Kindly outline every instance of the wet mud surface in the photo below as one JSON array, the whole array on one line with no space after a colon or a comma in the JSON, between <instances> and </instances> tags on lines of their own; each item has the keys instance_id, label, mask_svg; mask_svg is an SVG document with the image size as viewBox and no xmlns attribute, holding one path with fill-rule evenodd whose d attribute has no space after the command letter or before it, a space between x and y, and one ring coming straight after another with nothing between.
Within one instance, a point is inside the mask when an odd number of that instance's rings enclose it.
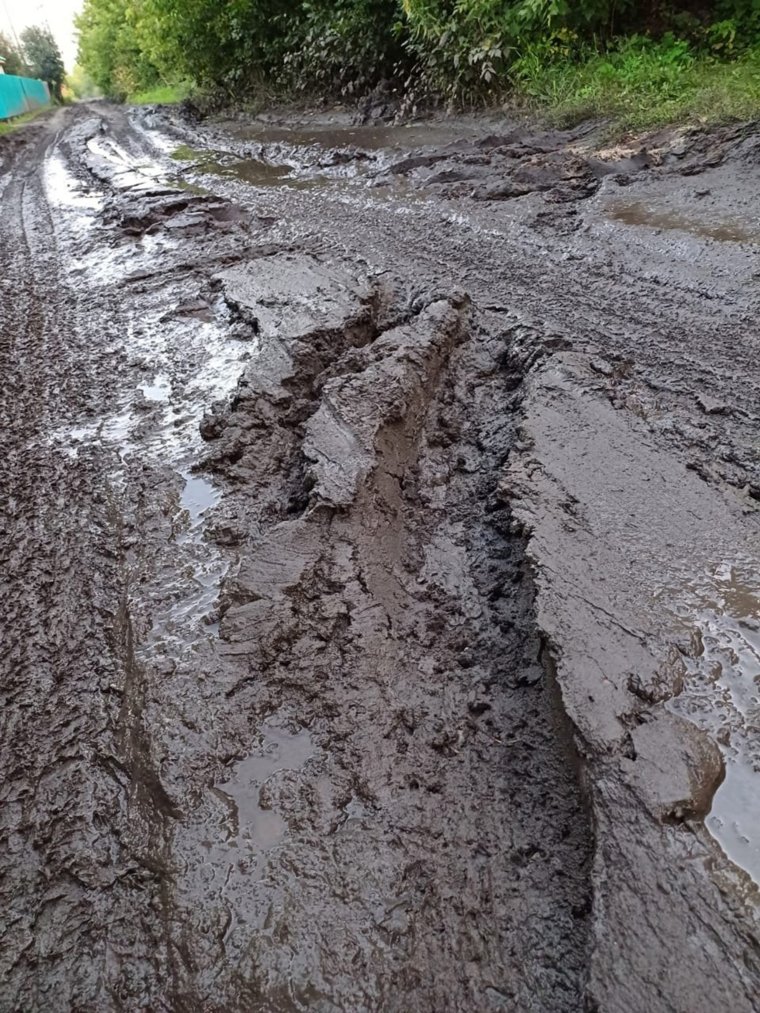
<instances>
[{"instance_id":1,"label":"wet mud surface","mask_svg":"<svg viewBox=\"0 0 760 1013\"><path fill-rule=\"evenodd\" d=\"M99 103L62 110L0 148L0 305L3 613L0 1010L441 1011L751 1013L760 990L759 893L760 472L756 191L760 136L752 127L667 136L608 152L591 131L553 133L476 120L375 128L328 120L204 122L161 110L132 111Z\"/></svg>"}]
</instances>

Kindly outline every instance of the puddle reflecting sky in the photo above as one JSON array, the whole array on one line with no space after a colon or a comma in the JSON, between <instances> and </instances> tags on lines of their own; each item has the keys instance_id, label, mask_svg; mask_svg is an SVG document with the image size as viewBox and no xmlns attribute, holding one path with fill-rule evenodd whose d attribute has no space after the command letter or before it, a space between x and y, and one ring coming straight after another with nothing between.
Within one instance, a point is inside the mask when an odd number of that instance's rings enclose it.
<instances>
[{"instance_id":1,"label":"puddle reflecting sky","mask_svg":"<svg viewBox=\"0 0 760 1013\"><path fill-rule=\"evenodd\" d=\"M153 596L150 631L138 648L141 658L166 653L177 657L214 633L207 620L214 607L227 564L217 547L204 537L207 515L220 499L220 490L207 478L193 473L203 448L198 423L207 407L234 389L252 346L229 336L227 309L222 303L209 309L210 320L167 316L178 297L169 280L166 292L158 290L139 316L111 324L107 314L103 321L104 329L114 326L114 348L131 367L124 371L121 389L98 406L101 413L55 420L47 438L69 457L108 449L108 482L118 494L127 492L134 468L154 468L157 474L175 471L178 482L174 539L169 547L177 562L171 577L162 571L155 590L143 589ZM177 244L167 236L128 240L110 248L97 241L97 213L103 202L98 194L83 187L58 153L45 163L45 184L51 202L62 209L72 236L83 238L72 245L80 254L70 259L68 270L71 275L84 274L95 299L135 271L146 274ZM89 142L92 152L116 166L119 186L128 184L136 172L141 181L158 177L159 168L138 162L110 139L98 137Z\"/></svg>"},{"instance_id":2,"label":"puddle reflecting sky","mask_svg":"<svg viewBox=\"0 0 760 1013\"><path fill-rule=\"evenodd\" d=\"M293 734L277 727L264 724L261 744L247 757L235 764L229 780L216 786L216 792L228 801L227 842L265 851L273 846L283 837L286 827L285 821L261 801L261 789L271 777L282 771L299 770L316 751L306 730Z\"/></svg>"},{"instance_id":3,"label":"puddle reflecting sky","mask_svg":"<svg viewBox=\"0 0 760 1013\"><path fill-rule=\"evenodd\" d=\"M752 564L721 562L702 580L687 588L676 614L693 636L694 656L689 663L689 673L683 693L671 702L671 708L708 732L720 744L726 765L726 776L715 796L705 824L728 857L760 883L760 575Z\"/></svg>"},{"instance_id":4,"label":"puddle reflecting sky","mask_svg":"<svg viewBox=\"0 0 760 1013\"><path fill-rule=\"evenodd\" d=\"M98 194L87 190L69 171L62 157L58 153L53 153L46 160L44 168L44 180L46 192L49 202L54 206L64 209L74 209L79 211L94 212L100 210L103 204L103 198Z\"/></svg>"}]
</instances>

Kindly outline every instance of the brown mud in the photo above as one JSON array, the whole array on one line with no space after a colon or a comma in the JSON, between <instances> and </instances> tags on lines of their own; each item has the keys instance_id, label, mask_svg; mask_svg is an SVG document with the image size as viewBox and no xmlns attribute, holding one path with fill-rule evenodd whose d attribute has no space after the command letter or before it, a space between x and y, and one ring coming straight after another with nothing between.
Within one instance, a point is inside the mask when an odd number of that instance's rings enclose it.
<instances>
[{"instance_id":1,"label":"brown mud","mask_svg":"<svg viewBox=\"0 0 760 1013\"><path fill-rule=\"evenodd\" d=\"M546 132L476 119L401 127L355 127L341 121L196 123L164 110L131 111L99 103L60 111L0 147L0 294L3 654L0 813L0 1011L513 1011L517 1013L751 1013L760 992L760 829L754 804L760 785L759 356L756 204L760 135L753 126L652 138L646 147L604 152L590 131Z\"/></svg>"}]
</instances>

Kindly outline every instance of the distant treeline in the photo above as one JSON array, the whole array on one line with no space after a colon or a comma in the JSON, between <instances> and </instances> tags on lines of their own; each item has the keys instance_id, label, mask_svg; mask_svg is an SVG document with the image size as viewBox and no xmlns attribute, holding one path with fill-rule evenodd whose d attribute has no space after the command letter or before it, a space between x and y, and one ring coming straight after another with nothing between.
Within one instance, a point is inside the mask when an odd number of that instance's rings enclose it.
<instances>
[{"instance_id":1,"label":"distant treeline","mask_svg":"<svg viewBox=\"0 0 760 1013\"><path fill-rule=\"evenodd\" d=\"M186 81L242 98L261 84L328 95L362 94L384 80L397 88L459 99L485 98L504 92L526 66L587 58L590 52L603 52L622 38L643 36L674 41L719 60L735 57L760 40L760 0L480 0L171 0L86 0L78 22L81 65L105 94L122 97L158 84Z\"/></svg>"}]
</instances>

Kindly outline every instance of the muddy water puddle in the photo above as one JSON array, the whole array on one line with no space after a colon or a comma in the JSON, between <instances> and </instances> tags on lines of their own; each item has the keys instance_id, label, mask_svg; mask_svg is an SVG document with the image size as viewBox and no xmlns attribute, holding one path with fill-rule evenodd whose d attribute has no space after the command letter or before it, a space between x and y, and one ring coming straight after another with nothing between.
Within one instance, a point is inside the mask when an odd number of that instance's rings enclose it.
<instances>
[{"instance_id":1,"label":"muddy water puddle","mask_svg":"<svg viewBox=\"0 0 760 1013\"><path fill-rule=\"evenodd\" d=\"M70 244L75 253L70 253L63 266L69 276L83 275L89 284L121 285L137 267L144 273L152 269L160 270L162 259L169 249L163 237L146 234L139 238L111 245L105 243L96 228L105 205L105 197L100 193L88 188L71 172L62 156L56 152L46 159L44 167L44 183L48 202L60 212L61 220L75 243ZM148 175L119 176L119 185L127 189L151 189L162 176L158 166L144 166ZM99 140L98 149L104 159L117 157L111 145Z\"/></svg>"},{"instance_id":2,"label":"muddy water puddle","mask_svg":"<svg viewBox=\"0 0 760 1013\"><path fill-rule=\"evenodd\" d=\"M55 152L46 159L44 167L44 179L46 194L50 204L64 211L91 212L83 216L86 220L93 221L95 213L102 208L103 202L101 195L94 193L83 186L69 170L63 158Z\"/></svg>"},{"instance_id":3,"label":"muddy water puddle","mask_svg":"<svg viewBox=\"0 0 760 1013\"><path fill-rule=\"evenodd\" d=\"M110 137L94 137L87 142L88 150L105 164L111 167L112 175L109 182L118 190L126 189L138 191L154 189L157 183L164 180L165 173L161 166L141 158L134 157Z\"/></svg>"},{"instance_id":4,"label":"muddy water puddle","mask_svg":"<svg viewBox=\"0 0 760 1013\"><path fill-rule=\"evenodd\" d=\"M196 172L238 181L256 187L284 187L298 189L310 189L326 186L336 182L345 181L350 176L354 176L355 172L347 173L345 168L331 172L325 169L319 169L302 166L298 168L286 162L272 162L261 159L242 159L217 152L182 147L174 151L171 157L176 161L188 164L188 168Z\"/></svg>"},{"instance_id":5,"label":"muddy water puddle","mask_svg":"<svg viewBox=\"0 0 760 1013\"><path fill-rule=\"evenodd\" d=\"M168 375L164 374L159 374L151 381L138 384L137 388L148 402L164 402L168 401L171 393L171 383Z\"/></svg>"},{"instance_id":6,"label":"muddy water puddle","mask_svg":"<svg viewBox=\"0 0 760 1013\"><path fill-rule=\"evenodd\" d=\"M701 220L686 214L655 209L642 202L614 203L606 209L607 216L613 220L629 226L643 226L654 229L684 232L701 238L714 240L718 242L747 243L760 243L760 229L754 229L739 221L715 221Z\"/></svg>"},{"instance_id":7,"label":"muddy water puddle","mask_svg":"<svg viewBox=\"0 0 760 1013\"><path fill-rule=\"evenodd\" d=\"M211 931L230 960L244 956L254 930L265 930L274 904L282 903L281 884L269 878L269 858L291 840L288 814L298 812L303 803L298 800L303 769L321 756L306 729L290 730L276 714L263 723L248 752L231 760L226 771L204 792L195 811L174 828L173 850L180 870L176 888L177 905L187 923L193 923L196 910L202 910Z\"/></svg>"},{"instance_id":8,"label":"muddy water puddle","mask_svg":"<svg viewBox=\"0 0 760 1013\"><path fill-rule=\"evenodd\" d=\"M159 654L180 657L195 644L216 634L213 611L227 563L216 546L205 538L205 521L220 499L220 490L195 470L204 446L197 426L206 408L233 389L250 354L250 344L228 335L229 314L223 300L209 306L208 319L187 317L171 312L182 300L170 279L142 299L140 313L118 322L111 320L108 294L114 284L135 272L145 277L177 248L173 239L144 236L104 249L96 225L102 198L85 190L57 153L46 164L45 182L50 201L65 212L64 221L78 255L70 257L66 268L71 277L85 276L98 306L103 292L102 324L121 372L120 388L106 402L107 410L89 417L58 420L49 435L50 442L73 460L83 455L100 458L114 496L125 504L139 502L142 493L137 485L148 479L162 489L164 510L171 513L172 542L160 550L154 584L142 582L139 594L152 624L135 651L143 659ZM102 158L130 160L128 155L105 138L93 145Z\"/></svg>"},{"instance_id":9,"label":"muddy water puddle","mask_svg":"<svg viewBox=\"0 0 760 1013\"><path fill-rule=\"evenodd\" d=\"M267 851L283 838L286 830L285 820L274 812L261 793L269 779L282 772L299 770L315 753L309 734L304 730L294 734L270 724L265 724L262 730L262 742L251 754L234 764L229 780L217 784L213 790L228 806L226 825L227 842Z\"/></svg>"},{"instance_id":10,"label":"muddy water puddle","mask_svg":"<svg viewBox=\"0 0 760 1013\"><path fill-rule=\"evenodd\" d=\"M712 808L704 823L728 858L760 884L760 583L755 569L749 564L731 564L723 562L701 581L688 588L690 602L679 609L677 614L692 636L693 649L684 691L670 703L671 708L707 732L719 743L725 761L725 778L714 796Z\"/></svg>"},{"instance_id":11,"label":"muddy water puddle","mask_svg":"<svg viewBox=\"0 0 760 1013\"><path fill-rule=\"evenodd\" d=\"M234 387L249 353L247 343L227 337L223 320L215 323L185 320L168 325L157 312L157 318L143 327L130 346L130 352L158 367L153 376L136 387L147 405L147 412L140 404L132 409L132 424L138 431L139 461L160 470L169 466L179 477L171 584L161 587L153 614L153 626L142 648L143 655L168 652L179 655L196 641L217 634L217 625L209 621L227 566L226 560L205 535L205 523L221 498L221 491L209 478L196 472L203 446L197 424L210 403L227 395Z\"/></svg>"},{"instance_id":12,"label":"muddy water puddle","mask_svg":"<svg viewBox=\"0 0 760 1013\"><path fill-rule=\"evenodd\" d=\"M215 325L184 323L175 331L156 321L127 336L127 351L162 362L163 370L123 394L127 407L86 423L60 427L51 434L51 441L70 456L108 453L111 463L108 469L109 483L119 497L131 499L135 476L152 472L157 476L174 473L178 487L173 511L173 544L164 550L173 564L161 568L155 588L145 584L141 595L150 597L151 628L135 651L143 660L158 654L179 657L198 641L215 636L218 628L210 619L228 564L215 545L204 537L206 520L221 498L221 490L195 469L203 449L197 423L209 404L230 392L243 368L241 357L248 354L246 343L227 338ZM197 374L188 378L172 366L179 353L194 352L199 365ZM164 335L164 344L157 346L157 336ZM134 403L138 392L143 403Z\"/></svg>"},{"instance_id":13,"label":"muddy water puddle","mask_svg":"<svg viewBox=\"0 0 760 1013\"><path fill-rule=\"evenodd\" d=\"M415 209L432 201L434 196L423 188L417 187L404 176L377 175L378 165L364 161L336 165L294 164L283 162L274 163L259 159L242 159L228 155L183 147L173 152L171 157L184 165L182 171L202 180L203 184L213 190L215 184L204 177L213 177L237 185L254 188L293 190L308 192L323 191L345 203L358 203L360 207L376 206L379 202L391 206L398 215L411 214ZM205 192L204 188L181 180L182 185Z\"/></svg>"},{"instance_id":14,"label":"muddy water puddle","mask_svg":"<svg viewBox=\"0 0 760 1013\"><path fill-rule=\"evenodd\" d=\"M211 510L219 501L221 493L209 480L201 476L190 473L184 473L185 483L180 498L180 503L183 510L187 511L190 521L191 531L202 521L207 512Z\"/></svg>"}]
</instances>

